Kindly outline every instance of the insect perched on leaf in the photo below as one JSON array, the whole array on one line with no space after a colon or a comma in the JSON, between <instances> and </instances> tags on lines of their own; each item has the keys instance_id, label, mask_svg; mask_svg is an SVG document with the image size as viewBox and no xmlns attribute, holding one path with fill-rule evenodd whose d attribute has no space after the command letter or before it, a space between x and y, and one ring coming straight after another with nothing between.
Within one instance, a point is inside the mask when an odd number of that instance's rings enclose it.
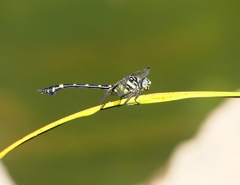
<instances>
[{"instance_id":1,"label":"insect perched on leaf","mask_svg":"<svg viewBox=\"0 0 240 185\"><path fill-rule=\"evenodd\" d=\"M64 84L56 85L45 88L39 90L37 91L43 94L46 93L46 94L53 95L58 91L65 88L85 88L102 89L106 90L106 92L101 99L100 104L102 104L107 96L117 94L120 98L120 99L124 98L128 98L127 99L124 103L125 106L131 98L135 96L134 100L137 104L141 104L137 101L137 99L140 95L142 91L146 91L150 89L151 81L147 78L146 77L150 72L150 67L148 67L140 71L135 72L125 77L114 84L112 85L105 85L85 84Z\"/></svg>"}]
</instances>

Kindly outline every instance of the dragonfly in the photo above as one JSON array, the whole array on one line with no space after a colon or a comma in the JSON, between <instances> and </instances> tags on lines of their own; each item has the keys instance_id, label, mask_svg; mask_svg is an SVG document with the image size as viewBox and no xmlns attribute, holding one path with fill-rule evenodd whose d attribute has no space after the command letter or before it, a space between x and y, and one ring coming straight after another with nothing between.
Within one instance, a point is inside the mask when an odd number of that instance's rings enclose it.
<instances>
[{"instance_id":1,"label":"dragonfly","mask_svg":"<svg viewBox=\"0 0 240 185\"><path fill-rule=\"evenodd\" d=\"M112 85L106 85L86 84L61 84L48 87L38 90L36 91L41 93L42 94L46 94L53 95L57 92L62 89L69 88L82 88L101 89L106 90L100 101L100 104L104 104L103 103L107 96L112 95L117 95L120 97L120 101L123 98L127 98L125 102L124 101L124 105L133 105L131 104L127 104L129 100L133 97L135 97L134 99L135 103L139 105L141 103L137 101L137 100L140 95L142 91L148 91L151 85L151 81L145 76L148 76L150 72L150 67L148 67L144 69L133 73L125 77L114 84Z\"/></svg>"}]
</instances>

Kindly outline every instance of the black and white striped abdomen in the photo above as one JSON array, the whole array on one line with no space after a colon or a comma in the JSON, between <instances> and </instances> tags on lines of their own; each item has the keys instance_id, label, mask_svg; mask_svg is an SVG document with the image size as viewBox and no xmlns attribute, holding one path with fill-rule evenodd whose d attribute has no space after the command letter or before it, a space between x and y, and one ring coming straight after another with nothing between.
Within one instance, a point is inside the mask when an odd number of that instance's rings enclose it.
<instances>
[{"instance_id":1,"label":"black and white striped abdomen","mask_svg":"<svg viewBox=\"0 0 240 185\"><path fill-rule=\"evenodd\" d=\"M107 90L113 86L111 85L104 85L88 84L59 84L61 85L56 85L41 89L36 92L39 92L43 94L46 93L46 94L53 95L58 91L65 88L88 88L99 89L103 89Z\"/></svg>"}]
</instances>

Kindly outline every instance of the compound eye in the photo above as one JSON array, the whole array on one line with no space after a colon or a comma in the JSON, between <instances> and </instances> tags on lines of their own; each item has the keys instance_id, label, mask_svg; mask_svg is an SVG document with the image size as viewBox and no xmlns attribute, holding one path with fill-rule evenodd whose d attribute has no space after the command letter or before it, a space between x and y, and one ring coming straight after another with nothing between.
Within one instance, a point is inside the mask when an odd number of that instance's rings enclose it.
<instances>
[{"instance_id":1,"label":"compound eye","mask_svg":"<svg viewBox=\"0 0 240 185\"><path fill-rule=\"evenodd\" d=\"M142 85L141 83L142 87L142 88L147 89L149 88L149 80L145 78L145 79L142 80Z\"/></svg>"}]
</instances>

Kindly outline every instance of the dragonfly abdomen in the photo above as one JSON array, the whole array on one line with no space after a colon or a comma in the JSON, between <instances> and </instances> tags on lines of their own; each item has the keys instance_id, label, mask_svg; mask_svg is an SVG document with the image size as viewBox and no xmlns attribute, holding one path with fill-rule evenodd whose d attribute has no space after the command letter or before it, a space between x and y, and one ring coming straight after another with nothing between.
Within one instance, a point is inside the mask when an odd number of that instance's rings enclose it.
<instances>
[{"instance_id":1,"label":"dragonfly abdomen","mask_svg":"<svg viewBox=\"0 0 240 185\"><path fill-rule=\"evenodd\" d=\"M42 94L47 93L45 94L53 95L58 91L65 88L87 88L98 89L102 89L107 90L113 86L111 85L105 85L89 84L59 84L61 85L56 85L45 88L38 90L36 91L42 93Z\"/></svg>"}]
</instances>

